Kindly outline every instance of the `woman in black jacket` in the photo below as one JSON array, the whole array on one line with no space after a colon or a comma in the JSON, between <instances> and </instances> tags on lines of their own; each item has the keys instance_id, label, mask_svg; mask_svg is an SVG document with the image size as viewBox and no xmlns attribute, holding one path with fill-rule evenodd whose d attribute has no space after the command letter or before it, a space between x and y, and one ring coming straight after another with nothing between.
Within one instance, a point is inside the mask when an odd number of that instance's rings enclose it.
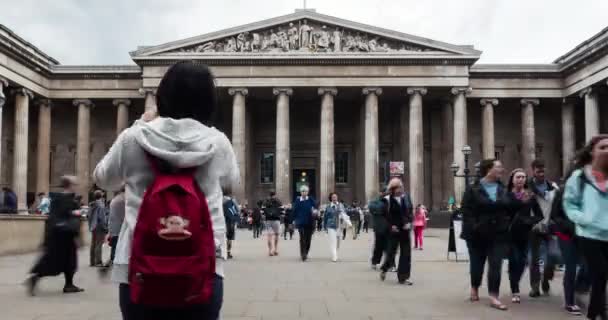
<instances>
[{"instance_id":1,"label":"woman in black jacket","mask_svg":"<svg viewBox=\"0 0 608 320\"><path fill-rule=\"evenodd\" d=\"M513 219L510 226L510 242L508 260L509 258L509 277L513 303L520 303L521 301L519 286L520 281L525 270L529 245L530 233L534 225L543 219L543 215L540 206L536 200L533 192L526 187L527 175L523 169L519 168L512 171L509 180L507 188L508 192L507 194L508 200L511 204Z\"/></svg>"},{"instance_id":2,"label":"woman in black jacket","mask_svg":"<svg viewBox=\"0 0 608 320\"><path fill-rule=\"evenodd\" d=\"M501 310L507 310L506 306L499 300L499 292L501 277L502 262L508 244L511 215L509 208L509 201L506 188L500 181L504 170L501 162L495 159L487 159L480 162L480 171L482 178L467 188L462 201L463 225L461 236L467 243L470 260L471 289L470 298L472 302L479 301L479 289L482 279L486 259L489 265L488 272L488 289L492 307Z\"/></svg>"},{"instance_id":3,"label":"woman in black jacket","mask_svg":"<svg viewBox=\"0 0 608 320\"><path fill-rule=\"evenodd\" d=\"M75 293L85 291L73 284L73 278L77 268L77 246L76 242L80 232L80 216L78 211L80 207L76 201L73 189L76 184L75 177L65 176L61 178L61 183L64 191L53 196L49 215L46 226L46 234L44 244L43 253L41 257L31 270L31 275L26 282L28 293L33 296L35 293L36 286L40 278L47 276L55 276L63 273L65 278L64 293Z\"/></svg>"}]
</instances>

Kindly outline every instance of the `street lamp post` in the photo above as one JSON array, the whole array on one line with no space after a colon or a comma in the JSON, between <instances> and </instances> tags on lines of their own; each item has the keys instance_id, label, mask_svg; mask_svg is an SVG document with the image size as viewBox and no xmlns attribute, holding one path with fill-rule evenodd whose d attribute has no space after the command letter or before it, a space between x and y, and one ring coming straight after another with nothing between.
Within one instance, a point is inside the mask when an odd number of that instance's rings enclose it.
<instances>
[{"instance_id":1,"label":"street lamp post","mask_svg":"<svg viewBox=\"0 0 608 320\"><path fill-rule=\"evenodd\" d=\"M462 152L464 156L464 166L463 173L465 174L459 175L458 172L460 168L458 164L456 163L452 163L450 167L454 177L461 177L465 179L465 186L469 187L470 183L470 176L471 178L470 172L471 174L469 167L469 158L472 153L472 150L470 146L466 145L464 145L462 149ZM475 166L476 172L478 176L479 164L479 162Z\"/></svg>"}]
</instances>

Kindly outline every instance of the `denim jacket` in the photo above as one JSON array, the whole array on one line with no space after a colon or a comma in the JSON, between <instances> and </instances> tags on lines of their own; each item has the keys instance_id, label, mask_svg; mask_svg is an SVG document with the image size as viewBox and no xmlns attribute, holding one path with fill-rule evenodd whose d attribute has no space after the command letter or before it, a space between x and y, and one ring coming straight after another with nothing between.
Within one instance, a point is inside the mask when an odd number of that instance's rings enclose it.
<instances>
[{"instance_id":1,"label":"denim jacket","mask_svg":"<svg viewBox=\"0 0 608 320\"><path fill-rule=\"evenodd\" d=\"M344 227L342 221L345 220L345 215L347 219L345 207L342 203L335 204L331 203L326 206L324 217L324 223L325 229L336 229Z\"/></svg>"}]
</instances>

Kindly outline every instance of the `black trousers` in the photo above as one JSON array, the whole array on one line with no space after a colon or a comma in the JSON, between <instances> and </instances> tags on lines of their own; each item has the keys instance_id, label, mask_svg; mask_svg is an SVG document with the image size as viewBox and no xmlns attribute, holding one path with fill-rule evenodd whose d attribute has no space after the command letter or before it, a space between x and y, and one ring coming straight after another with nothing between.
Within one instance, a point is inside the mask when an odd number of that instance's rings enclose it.
<instances>
[{"instance_id":1,"label":"black trousers","mask_svg":"<svg viewBox=\"0 0 608 320\"><path fill-rule=\"evenodd\" d=\"M471 287L476 289L481 286L486 260L488 261L488 291L490 295L498 296L500 285L503 260L506 253L507 243L499 241L488 240L484 241L478 240L480 241L467 241L467 245L469 253Z\"/></svg>"},{"instance_id":2,"label":"black trousers","mask_svg":"<svg viewBox=\"0 0 608 320\"><path fill-rule=\"evenodd\" d=\"M399 250L399 262L397 268L398 280L406 280L410 278L411 272L411 242L409 230L401 230L398 232L391 232L388 236L388 245L386 258L381 268L382 271L386 272L394 266L397 250Z\"/></svg>"},{"instance_id":3,"label":"black trousers","mask_svg":"<svg viewBox=\"0 0 608 320\"><path fill-rule=\"evenodd\" d=\"M130 288L128 284L120 284L119 289L119 302L123 320L164 320L168 319L183 320L218 320L223 301L223 278L216 275L213 286L213 292L210 301L206 304L190 306L186 308L176 309L164 309L147 306L139 305L132 303L130 296Z\"/></svg>"},{"instance_id":4,"label":"black trousers","mask_svg":"<svg viewBox=\"0 0 608 320\"><path fill-rule=\"evenodd\" d=\"M579 238L579 244L589 268L589 273L591 280L591 294L587 317L590 319L594 319L599 316L606 314L606 286L608 278L608 242L604 241L594 240L586 238Z\"/></svg>"},{"instance_id":5,"label":"black trousers","mask_svg":"<svg viewBox=\"0 0 608 320\"><path fill-rule=\"evenodd\" d=\"M376 265L380 264L382 257L388 246L388 234L384 232L374 232L374 244L371 262L372 265Z\"/></svg>"},{"instance_id":6,"label":"black trousers","mask_svg":"<svg viewBox=\"0 0 608 320\"><path fill-rule=\"evenodd\" d=\"M303 226L298 226L299 238L300 249L300 253L302 257L307 257L310 249L312 236L314 229L314 225L305 225Z\"/></svg>"}]
</instances>

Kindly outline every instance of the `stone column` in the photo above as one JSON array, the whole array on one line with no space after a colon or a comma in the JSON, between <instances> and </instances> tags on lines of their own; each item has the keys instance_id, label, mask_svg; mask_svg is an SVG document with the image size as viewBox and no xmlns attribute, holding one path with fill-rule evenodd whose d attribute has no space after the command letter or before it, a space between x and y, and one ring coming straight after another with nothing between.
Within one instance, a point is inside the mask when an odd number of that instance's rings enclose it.
<instances>
[{"instance_id":1,"label":"stone column","mask_svg":"<svg viewBox=\"0 0 608 320\"><path fill-rule=\"evenodd\" d=\"M3 89L8 87L8 81L0 76L0 183L2 180L2 150L3 152L2 145L2 133L3 111L3 107L6 101L6 96L3 91L5 90Z\"/></svg>"},{"instance_id":2,"label":"stone column","mask_svg":"<svg viewBox=\"0 0 608 320\"><path fill-rule=\"evenodd\" d=\"M365 88L361 91L365 96L365 120L364 163L364 181L366 202L377 197L379 192L379 143L378 120L378 98L382 93L382 88Z\"/></svg>"},{"instance_id":3,"label":"stone column","mask_svg":"<svg viewBox=\"0 0 608 320\"><path fill-rule=\"evenodd\" d=\"M156 98L156 90L151 88L143 88L139 90L140 94L144 95L145 97L145 108L144 112L151 111L157 111Z\"/></svg>"},{"instance_id":4,"label":"stone column","mask_svg":"<svg viewBox=\"0 0 608 320\"><path fill-rule=\"evenodd\" d=\"M337 94L337 88L318 88L318 94L322 96L321 108L320 141L320 188L319 201L323 203L327 203L329 194L335 191L335 160L334 137L334 98Z\"/></svg>"},{"instance_id":5,"label":"stone column","mask_svg":"<svg viewBox=\"0 0 608 320\"><path fill-rule=\"evenodd\" d=\"M521 150L522 160L522 168L529 168L532 162L536 157L535 123L534 120L534 107L539 105L539 99L521 99L522 109L522 146Z\"/></svg>"},{"instance_id":6,"label":"stone column","mask_svg":"<svg viewBox=\"0 0 608 320\"><path fill-rule=\"evenodd\" d=\"M127 99L117 99L113 101L113 105L117 107L116 133L117 137L124 129L128 128L129 122L129 115L128 108L132 102Z\"/></svg>"},{"instance_id":7,"label":"stone column","mask_svg":"<svg viewBox=\"0 0 608 320\"><path fill-rule=\"evenodd\" d=\"M424 201L424 162L423 117L423 100L422 96L427 94L427 88L408 88L406 93L410 96L409 101L409 158L409 189L411 198L414 204L426 203Z\"/></svg>"},{"instance_id":8,"label":"stone column","mask_svg":"<svg viewBox=\"0 0 608 320\"><path fill-rule=\"evenodd\" d=\"M35 101L39 105L38 128L37 153L36 187L36 193L44 192L44 193L48 194L50 181L50 158L51 136L51 102L47 99L43 99Z\"/></svg>"},{"instance_id":9,"label":"stone column","mask_svg":"<svg viewBox=\"0 0 608 320\"><path fill-rule=\"evenodd\" d=\"M452 101L449 99L442 101L441 123L442 122L441 128L442 134L442 173L443 193L444 197L442 200L446 205L450 196L454 196L454 179L452 171L449 169L453 161L453 148L454 120L452 108Z\"/></svg>"},{"instance_id":10,"label":"stone column","mask_svg":"<svg viewBox=\"0 0 608 320\"><path fill-rule=\"evenodd\" d=\"M482 107L482 151L483 159L491 159L495 158L495 142L494 119L494 107L498 105L498 99L481 99L480 103Z\"/></svg>"},{"instance_id":11,"label":"stone column","mask_svg":"<svg viewBox=\"0 0 608 320\"><path fill-rule=\"evenodd\" d=\"M459 166L461 170L464 168L464 156L462 152L463 146L467 144L468 137L467 136L468 132L467 121L467 109L466 94L470 93L471 89L467 87L456 87L451 89L451 92L454 96L453 104L454 130L454 136L453 134L454 144L453 150L454 156L454 162ZM454 181L454 191L456 203L458 204L462 201L462 196L465 190L465 182L463 178L456 178Z\"/></svg>"},{"instance_id":12,"label":"stone column","mask_svg":"<svg viewBox=\"0 0 608 320\"><path fill-rule=\"evenodd\" d=\"M564 99L562 106L561 114L562 126L562 151L563 163L562 172L564 175L569 168L571 160L574 158L576 148L575 144L576 138L574 104L573 102L566 99Z\"/></svg>"},{"instance_id":13,"label":"stone column","mask_svg":"<svg viewBox=\"0 0 608 320\"><path fill-rule=\"evenodd\" d=\"M92 102L87 99L82 99L78 100L74 100L73 105L78 107L77 139L76 162L76 174L78 178L79 188L79 193L83 198L84 204L88 203L88 196L90 176L90 127L90 110L92 106Z\"/></svg>"},{"instance_id":14,"label":"stone column","mask_svg":"<svg viewBox=\"0 0 608 320\"><path fill-rule=\"evenodd\" d=\"M247 128L246 124L247 120L246 115L246 97L248 94L248 89L244 88L231 88L227 91L233 98L232 129L232 144L236 159L240 174L240 178L238 184L232 189L233 195L240 203L246 203L247 163L247 151L246 136Z\"/></svg>"},{"instance_id":15,"label":"stone column","mask_svg":"<svg viewBox=\"0 0 608 320\"><path fill-rule=\"evenodd\" d=\"M276 131L276 174L275 187L277 197L284 203L291 203L290 177L291 175L290 154L290 128L289 105L289 97L293 94L293 90L290 88L273 88L273 94L277 96Z\"/></svg>"},{"instance_id":16,"label":"stone column","mask_svg":"<svg viewBox=\"0 0 608 320\"><path fill-rule=\"evenodd\" d=\"M594 136L599 134L600 123L599 112L598 98L596 90L590 87L589 87L581 91L580 96L585 98L585 142L587 142Z\"/></svg>"},{"instance_id":17,"label":"stone column","mask_svg":"<svg viewBox=\"0 0 608 320\"><path fill-rule=\"evenodd\" d=\"M14 136L13 171L13 190L17 197L17 209L19 213L27 213L27 196L28 160L29 142L28 138L29 128L29 102L33 97L33 93L25 88L15 89L15 113Z\"/></svg>"}]
</instances>

